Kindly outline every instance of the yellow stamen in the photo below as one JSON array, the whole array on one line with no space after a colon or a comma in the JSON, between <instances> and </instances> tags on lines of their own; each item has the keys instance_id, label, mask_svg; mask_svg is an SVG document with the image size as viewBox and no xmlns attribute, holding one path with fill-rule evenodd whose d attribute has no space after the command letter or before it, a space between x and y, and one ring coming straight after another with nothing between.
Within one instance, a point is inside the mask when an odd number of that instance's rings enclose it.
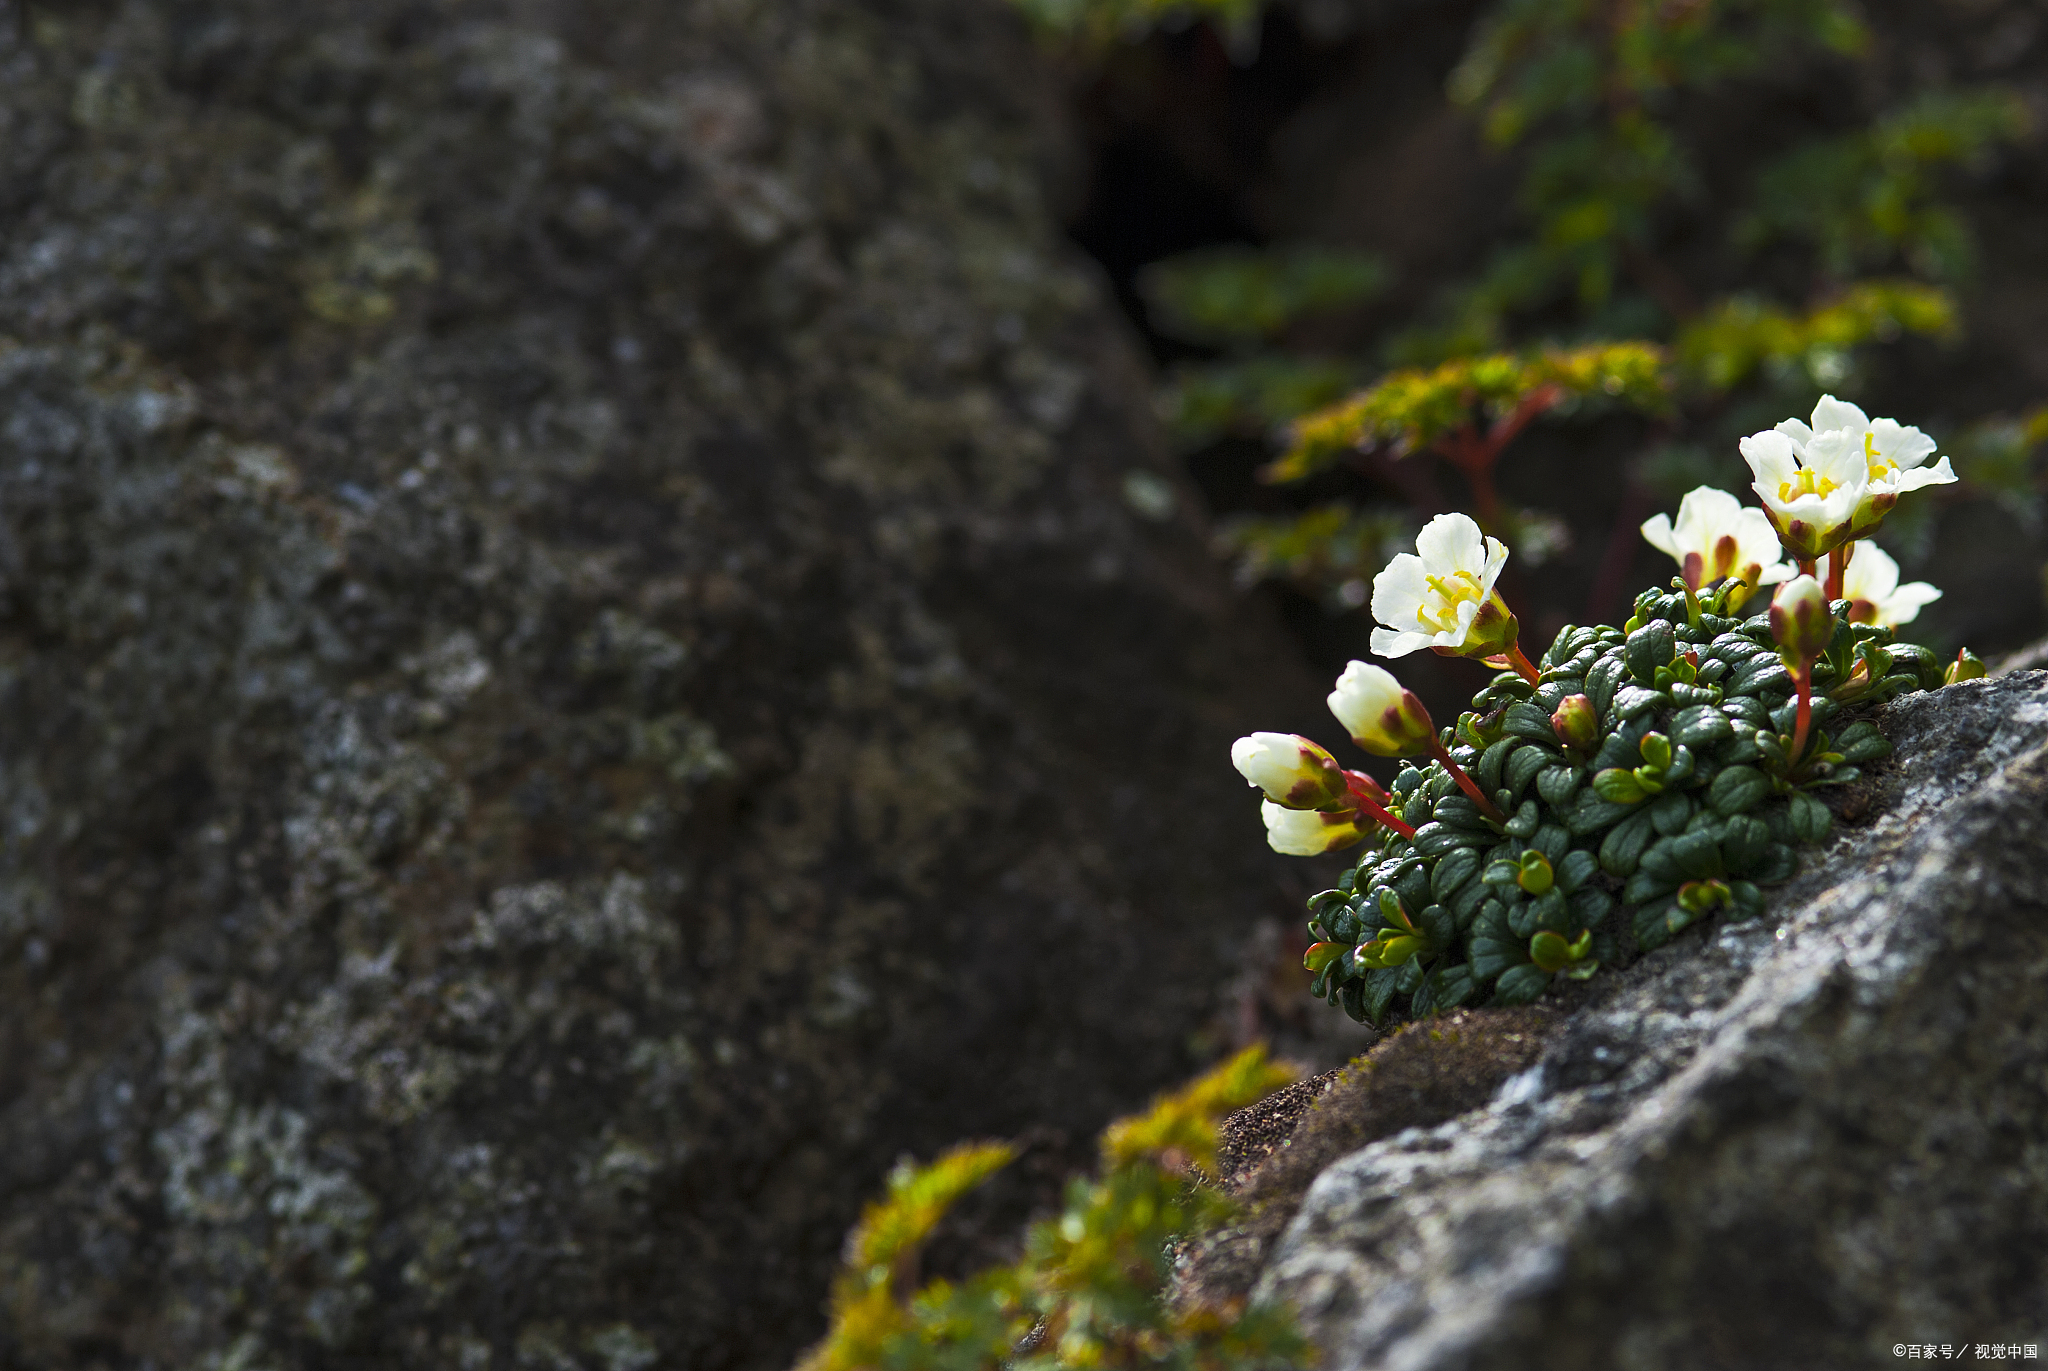
<instances>
[{"instance_id":1,"label":"yellow stamen","mask_svg":"<svg viewBox=\"0 0 2048 1371\"><path fill-rule=\"evenodd\" d=\"M1865 450L1869 479L1873 481L1882 480L1896 468L1896 463L1884 457L1876 451L1874 443L1874 434L1867 431L1865 435Z\"/></svg>"},{"instance_id":2,"label":"yellow stamen","mask_svg":"<svg viewBox=\"0 0 2048 1371\"><path fill-rule=\"evenodd\" d=\"M1811 467L1802 467L1796 471L1791 479L1780 483L1779 496L1781 503L1791 503L1794 499L1807 494L1814 494L1824 498L1841 484L1822 475Z\"/></svg>"},{"instance_id":3,"label":"yellow stamen","mask_svg":"<svg viewBox=\"0 0 2048 1371\"><path fill-rule=\"evenodd\" d=\"M1441 603L1433 613L1427 604L1418 607L1417 618L1422 627L1439 632L1455 632L1458 624L1458 607L1463 601L1483 602L1486 592L1477 576L1468 571L1459 570L1448 577L1426 576L1426 580Z\"/></svg>"}]
</instances>

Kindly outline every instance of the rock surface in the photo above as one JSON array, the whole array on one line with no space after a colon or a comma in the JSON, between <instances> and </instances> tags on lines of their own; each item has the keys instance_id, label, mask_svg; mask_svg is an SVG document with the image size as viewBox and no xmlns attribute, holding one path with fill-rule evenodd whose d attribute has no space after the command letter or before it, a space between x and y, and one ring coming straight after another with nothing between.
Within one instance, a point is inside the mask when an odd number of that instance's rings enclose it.
<instances>
[{"instance_id":1,"label":"rock surface","mask_svg":"<svg viewBox=\"0 0 2048 1371\"><path fill-rule=\"evenodd\" d=\"M1267 1266L1259 1292L1298 1302L1326 1353L1326 1370L1805 1368L1890 1364L1895 1344L2048 1343L2048 673L2026 673L1902 699L1882 717L1897 750L1878 818L1837 836L1758 921L1687 937L1639 962L1568 1022L1535 1068L1509 1081L1486 1109L1432 1129L1410 1129L1352 1154L1320 1175Z\"/></svg>"},{"instance_id":2,"label":"rock surface","mask_svg":"<svg viewBox=\"0 0 2048 1371\"><path fill-rule=\"evenodd\" d=\"M846 1227L898 1153L1036 1125L1078 1136L1182 1074L1244 931L1288 891L1225 753L1243 724L1305 726L1315 697L1277 684L1283 652L1238 614L1152 430L1143 375L1039 198L1049 107L1019 23L995 0L306 0L180 0L68 5L0 5L0 1366L772 1368L819 1332L825 1281Z\"/></svg>"}]
</instances>

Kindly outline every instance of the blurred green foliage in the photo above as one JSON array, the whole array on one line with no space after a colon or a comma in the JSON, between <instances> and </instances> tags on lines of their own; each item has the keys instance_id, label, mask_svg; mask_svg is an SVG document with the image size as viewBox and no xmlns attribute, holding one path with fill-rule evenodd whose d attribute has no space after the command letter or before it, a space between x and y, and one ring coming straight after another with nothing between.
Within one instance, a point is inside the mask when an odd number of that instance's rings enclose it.
<instances>
[{"instance_id":1,"label":"blurred green foliage","mask_svg":"<svg viewBox=\"0 0 2048 1371\"><path fill-rule=\"evenodd\" d=\"M1296 245L1267 250L1238 246L1196 250L1154 265L1141 272L1138 283L1160 331L1198 342L1237 343L1266 340L1302 318L1357 305L1378 295L1389 281L1384 261L1372 254Z\"/></svg>"},{"instance_id":2,"label":"blurred green foliage","mask_svg":"<svg viewBox=\"0 0 2048 1371\"><path fill-rule=\"evenodd\" d=\"M1142 1114L1116 1122L1102 1136L1099 1174L1070 1181L1058 1216L1031 1225L1019 1260L961 1280L916 1282L920 1251L951 1205L1015 1157L1014 1148L1000 1143L966 1144L921 1167L905 1163L891 1176L887 1195L869 1207L848 1240L846 1263L833 1288L830 1329L798 1371L1076 1371L1095 1368L1157 1368L1174 1371L1277 1371L1306 1364L1309 1350L1285 1308L1180 1306L1167 1300L1174 1240L1214 1225L1230 1212L1230 1204L1206 1177L1215 1171L1218 1127L1224 1118L1296 1078L1255 1047L1237 1055L1181 1090L1162 1097Z\"/></svg>"},{"instance_id":3,"label":"blurred green foliage","mask_svg":"<svg viewBox=\"0 0 2048 1371\"><path fill-rule=\"evenodd\" d=\"M1268 579L1283 580L1310 594L1331 596L1333 609L1355 609L1367 601L1369 581L1390 558L1412 544L1418 521L1406 510L1383 507L1360 508L1345 502L1332 502L1295 514L1275 516L1243 516L1223 522L1217 537L1222 550L1236 558L1239 582L1246 584Z\"/></svg>"},{"instance_id":4,"label":"blurred green foliage","mask_svg":"<svg viewBox=\"0 0 2048 1371\"><path fill-rule=\"evenodd\" d=\"M1344 453L1365 447L1382 447L1399 457L1431 446L1450 447L1465 441L1483 442L1503 426L1572 401L1607 399L1654 411L1666 404L1668 384L1663 350L1649 343L1628 342L1567 349L1542 349L1527 355L1503 354L1455 359L1433 368L1397 370L1355 396L1297 420L1282 458L1266 470L1269 480L1293 482L1318 472Z\"/></svg>"},{"instance_id":5,"label":"blurred green foliage","mask_svg":"<svg viewBox=\"0 0 2048 1371\"><path fill-rule=\"evenodd\" d=\"M1360 384L1368 373L1355 362L1292 355L1275 351L1251 357L1177 367L1159 393L1158 408L1172 435L1184 450L1193 450L1225 436L1262 438L1302 414L1336 403Z\"/></svg>"},{"instance_id":6,"label":"blurred green foliage","mask_svg":"<svg viewBox=\"0 0 2048 1371\"><path fill-rule=\"evenodd\" d=\"M2031 133L2021 100L1999 87L1932 88L1873 104L1861 68L1875 49L1858 7L1847 0L1496 0L1484 14L1445 91L1518 174L1517 226L1468 277L1397 317L1370 314L1378 357L1334 351L1315 319L1374 304L1389 281L1371 256L1299 244L1204 250L1149 267L1139 283L1157 330L1219 353L1175 368L1162 391L1161 412L1187 451L1229 438L1273 441L1282 453L1262 474L1280 483L1325 476L1363 450L1398 459L1432 452L1466 474L1481 522L1525 553L1563 526L1554 518L1512 509L1494 492L1492 468L1528 420L1629 408L1657 418L1662 453L1731 452L1739 424L1764 412L1803 413L1822 390L1854 396L1868 351L1912 336L1947 341L1960 333L1952 287L1974 261L1969 224L1951 197L1955 179ZM1380 513L1349 518L1327 502L1299 515L1238 521L1226 532L1243 571L1283 578L1349 605ZM1207 19L1241 38L1258 11L1236 0L1016 0L1047 29L1096 41L1136 35L1155 22ZM2009 420L1951 435L1967 482L2030 519L2041 497ZM1729 119L1782 119L1788 81L1839 92L1771 136L1729 142ZM1360 499L1385 501L1364 476ZM1661 485L1646 466L1634 483Z\"/></svg>"},{"instance_id":7,"label":"blurred green foliage","mask_svg":"<svg viewBox=\"0 0 2048 1371\"><path fill-rule=\"evenodd\" d=\"M2000 144L2015 140L2028 131L2027 109L2014 93L1999 90L1928 93L1858 132L1801 146L1758 174L1756 206L1737 226L1737 241L1752 248L1790 239L1812 248L1826 274L1840 278L1899 262L1932 279L1952 279L1966 274L1972 263L1971 235L1960 213L1941 201L1940 171L1979 162Z\"/></svg>"},{"instance_id":8,"label":"blurred green foliage","mask_svg":"<svg viewBox=\"0 0 2048 1371\"><path fill-rule=\"evenodd\" d=\"M1037 29L1048 35L1094 47L1123 38L1137 38L1156 26L1177 26L1198 18L1216 23L1240 48L1254 35L1264 0L1012 0Z\"/></svg>"},{"instance_id":9,"label":"blurred green foliage","mask_svg":"<svg viewBox=\"0 0 2048 1371\"><path fill-rule=\"evenodd\" d=\"M1868 342L1888 342L1909 333L1951 339L1959 330L1953 297L1939 288L1907 280L1872 280L1855 284L1827 302L1805 311L1792 311L1750 294L1726 298L1681 329L1673 350L1686 381L1706 392L1724 392L1738 387L1763 368L1775 379L1825 390L1839 385L1846 375L1852 350Z\"/></svg>"}]
</instances>

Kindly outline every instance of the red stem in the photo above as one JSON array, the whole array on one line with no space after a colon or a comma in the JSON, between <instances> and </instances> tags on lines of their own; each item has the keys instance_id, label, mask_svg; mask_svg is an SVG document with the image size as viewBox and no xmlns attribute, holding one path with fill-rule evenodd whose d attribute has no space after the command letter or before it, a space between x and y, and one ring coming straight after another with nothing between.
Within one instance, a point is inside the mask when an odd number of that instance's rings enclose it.
<instances>
[{"instance_id":1,"label":"red stem","mask_svg":"<svg viewBox=\"0 0 2048 1371\"><path fill-rule=\"evenodd\" d=\"M1808 736L1811 719L1811 685L1812 661L1807 661L1795 677L1797 700L1795 716L1795 727L1788 766L1796 766L1803 754Z\"/></svg>"},{"instance_id":2,"label":"red stem","mask_svg":"<svg viewBox=\"0 0 2048 1371\"><path fill-rule=\"evenodd\" d=\"M1434 756L1446 769L1484 815L1496 823L1504 824L1508 821L1499 809L1455 761L1448 750L1438 741L1433 741Z\"/></svg>"},{"instance_id":3,"label":"red stem","mask_svg":"<svg viewBox=\"0 0 2048 1371\"><path fill-rule=\"evenodd\" d=\"M1517 644L1510 646L1505 654L1506 659L1511 667L1529 683L1533 686L1540 684L1540 674Z\"/></svg>"},{"instance_id":4,"label":"red stem","mask_svg":"<svg viewBox=\"0 0 2048 1371\"><path fill-rule=\"evenodd\" d=\"M1830 603L1844 598L1843 592L1846 569L1852 555L1853 543L1844 543L1829 554L1828 572L1824 588L1825 596Z\"/></svg>"},{"instance_id":5,"label":"red stem","mask_svg":"<svg viewBox=\"0 0 2048 1371\"><path fill-rule=\"evenodd\" d=\"M1356 781L1348 781L1351 797L1359 809L1390 830L1411 841L1416 837L1415 829L1393 815L1371 797Z\"/></svg>"},{"instance_id":6,"label":"red stem","mask_svg":"<svg viewBox=\"0 0 2048 1371\"><path fill-rule=\"evenodd\" d=\"M1797 564L1801 575L1816 577L1816 566L1815 561L1807 559L1798 559Z\"/></svg>"}]
</instances>

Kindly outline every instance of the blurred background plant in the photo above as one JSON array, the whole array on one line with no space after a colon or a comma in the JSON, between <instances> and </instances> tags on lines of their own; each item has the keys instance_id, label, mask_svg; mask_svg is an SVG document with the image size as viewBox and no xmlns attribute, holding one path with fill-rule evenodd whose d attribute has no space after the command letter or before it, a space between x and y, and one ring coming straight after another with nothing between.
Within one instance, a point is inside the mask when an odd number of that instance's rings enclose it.
<instances>
[{"instance_id":1,"label":"blurred background plant","mask_svg":"<svg viewBox=\"0 0 2048 1371\"><path fill-rule=\"evenodd\" d=\"M1271 1371L1308 1364L1307 1345L1283 1307L1206 1306L1169 1299L1176 1240L1218 1224L1233 1208L1215 1183L1219 1127L1224 1118L1294 1080L1295 1072L1251 1047L1103 1133L1097 1174L1069 1181L1061 1211L1030 1226L1013 1261L952 1278L921 1279L920 1259L927 1242L955 1204L1016 1157L1016 1148L1004 1143L962 1144L923 1166L905 1161L847 1239L844 1267L833 1289L830 1330L798 1371L995 1371L1049 1371L1053 1368L1203 1368L1207 1371Z\"/></svg>"},{"instance_id":2,"label":"blurred background plant","mask_svg":"<svg viewBox=\"0 0 2048 1371\"><path fill-rule=\"evenodd\" d=\"M1636 525L1698 483L1743 488L1736 438L1808 409L1823 390L1852 399L1882 391L1885 411L1929 430L1955 458L1964 483L1885 528L1882 543L1918 575L1943 537L1972 545L1959 576L2042 582L2043 378L2011 354L1987 369L1977 325L2001 310L1995 277L2048 264L1987 258L1972 205L2033 165L2038 116L1997 55L2031 38L1988 29L1972 62L1933 63L1928 52L1961 43L1937 3L1860 5L1834 0L1515 0L1416 7L1391 0L1016 0L1070 69L1097 158L1074 231L1107 267L1162 364L1160 411L1219 520L1219 544L1245 584L1272 584L1322 665L1360 653L1370 578L1425 517L1463 507L1512 545L1534 632L1618 615L1642 568ZM1950 620L1946 631L2003 648L2048 627L2044 605L2023 596Z\"/></svg>"}]
</instances>

